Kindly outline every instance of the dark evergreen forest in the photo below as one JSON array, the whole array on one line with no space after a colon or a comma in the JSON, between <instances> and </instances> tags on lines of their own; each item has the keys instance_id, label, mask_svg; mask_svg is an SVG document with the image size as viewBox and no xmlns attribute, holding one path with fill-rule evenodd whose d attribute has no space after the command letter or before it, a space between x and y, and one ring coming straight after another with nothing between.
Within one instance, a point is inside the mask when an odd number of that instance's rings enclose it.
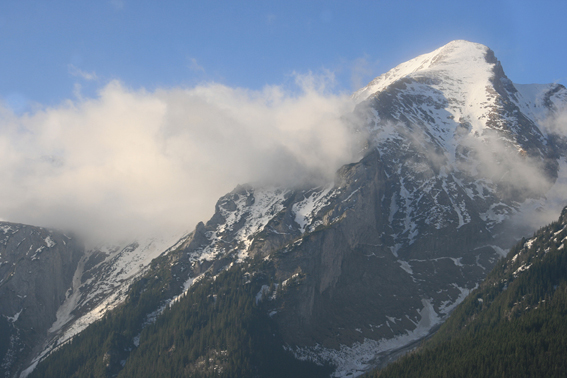
<instances>
[{"instance_id":1,"label":"dark evergreen forest","mask_svg":"<svg viewBox=\"0 0 567 378\"><path fill-rule=\"evenodd\" d=\"M567 377L567 254L564 246L567 235L567 214L565 209L560 220L538 231L534 240L527 243L524 239L514 247L506 258L500 261L479 288L470 295L453 313L436 335L415 351L382 370L368 375L372 377L388 378L401 377L511 377Z\"/></svg>"},{"instance_id":2,"label":"dark evergreen forest","mask_svg":"<svg viewBox=\"0 0 567 378\"><path fill-rule=\"evenodd\" d=\"M291 353L285 351L276 324L267 314L267 308L254 300L263 283L269 283L265 275L261 273L252 278L241 266L236 266L194 286L172 306L166 305L161 316L153 323L142 327L148 320L148 315L164 301L169 272L165 267L166 258L154 262L152 271L132 287L125 303L88 328L39 364L30 377L83 377L88 378L117 377L152 377L328 377L333 367L322 367L309 362L297 361ZM139 347L134 342L139 336Z\"/></svg>"},{"instance_id":3,"label":"dark evergreen forest","mask_svg":"<svg viewBox=\"0 0 567 378\"><path fill-rule=\"evenodd\" d=\"M172 281L168 258L163 256L153 261L150 272L132 286L125 302L41 362L30 377L275 377L328 377L334 368L296 360L291 353L285 351L276 323L268 316L267 300L256 303L256 296L264 285L268 285L271 293L276 288L270 277L270 261L256 260L245 267L239 264L216 275L206 277L170 306L165 300L171 297L168 288ZM541 229L529 240L523 240L509 251L508 257L499 262L483 283L458 306L436 334L416 350L382 370L370 373L369 377L391 378L400 377L567 377L567 255L565 245L567 238L567 213L565 209L559 221ZM161 307L164 312L151 322L152 311Z\"/></svg>"}]
</instances>

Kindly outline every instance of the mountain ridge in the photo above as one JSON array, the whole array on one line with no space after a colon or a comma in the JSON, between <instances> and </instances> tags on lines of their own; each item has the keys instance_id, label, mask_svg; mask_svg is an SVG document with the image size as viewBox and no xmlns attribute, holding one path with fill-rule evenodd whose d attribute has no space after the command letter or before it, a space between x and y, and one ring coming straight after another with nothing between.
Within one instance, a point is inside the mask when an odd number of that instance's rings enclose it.
<instances>
[{"instance_id":1,"label":"mountain ridge","mask_svg":"<svg viewBox=\"0 0 567 378\"><path fill-rule=\"evenodd\" d=\"M431 377L443 375L469 377L496 375L504 377L542 376L557 377L564 376L567 369L564 359L566 334L563 330L567 313L567 285L565 247L567 236L567 208L564 208L558 220L540 229L531 238L523 238L494 269L477 289L459 306L437 333L414 352L385 368L368 376L391 377L405 377L410 376Z\"/></svg>"},{"instance_id":2,"label":"mountain ridge","mask_svg":"<svg viewBox=\"0 0 567 378\"><path fill-rule=\"evenodd\" d=\"M511 233L511 219L526 214L526 208L545 206L550 188L566 176L564 138L545 129L544 121L567 104L567 90L561 86L520 86L520 92L506 76L499 62L488 47L459 40L395 68L354 94L362 99L348 118L352 128L368 136L362 159L340 168L332 184L301 188L242 185L218 200L212 219L200 224L146 271L140 280L149 286L154 276L164 280L158 306L143 316L145 324L192 291L201 281L238 266L253 268L248 262L261 259L272 265L264 271L245 271L250 276L257 274L268 277L255 300L277 326L286 349L300 359L335 365L334 377L359 375L403 347L429 334L480 281L517 237ZM476 58L465 61L461 74L453 58L472 55Z\"/></svg>"},{"instance_id":3,"label":"mountain ridge","mask_svg":"<svg viewBox=\"0 0 567 378\"><path fill-rule=\"evenodd\" d=\"M352 96L355 101L360 102L365 100L374 94L383 90L398 80L408 77L419 77L426 71L448 59L446 54L458 49L463 50L470 55L466 59L486 59L486 55L490 55L491 61L494 57L494 53L487 47L481 44L471 42L464 40L455 40L429 53L424 54L400 64L387 72L375 78L366 86L356 91Z\"/></svg>"}]
</instances>

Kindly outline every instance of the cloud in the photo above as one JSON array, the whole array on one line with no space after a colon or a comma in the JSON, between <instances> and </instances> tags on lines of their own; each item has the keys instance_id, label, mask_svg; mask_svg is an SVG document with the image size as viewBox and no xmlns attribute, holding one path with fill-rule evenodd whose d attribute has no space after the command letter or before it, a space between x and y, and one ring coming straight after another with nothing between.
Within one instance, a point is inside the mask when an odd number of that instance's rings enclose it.
<instances>
[{"instance_id":1,"label":"cloud","mask_svg":"<svg viewBox=\"0 0 567 378\"><path fill-rule=\"evenodd\" d=\"M95 72L88 72L81 70L74 65L69 63L68 68L69 74L75 77L79 77L85 80L90 81L97 80L98 78Z\"/></svg>"},{"instance_id":2,"label":"cloud","mask_svg":"<svg viewBox=\"0 0 567 378\"><path fill-rule=\"evenodd\" d=\"M188 66L192 71L205 73L205 68L198 64L197 60L194 58L189 58L189 64Z\"/></svg>"},{"instance_id":3,"label":"cloud","mask_svg":"<svg viewBox=\"0 0 567 378\"><path fill-rule=\"evenodd\" d=\"M553 134L561 138L567 138L567 106L557 110L543 121L542 122L545 131L550 134Z\"/></svg>"},{"instance_id":4,"label":"cloud","mask_svg":"<svg viewBox=\"0 0 567 378\"><path fill-rule=\"evenodd\" d=\"M567 107L563 107L548 115L548 117L540 122L543 131L552 137L553 143L558 153L563 156L559 161L559 167L557 177L553 182L549 190L541 200L528 203L527 215L515 221L519 224L526 224L534 228L539 227L557 220L560 212L567 204L566 194L567 192L567 159L564 152L567 151ZM541 181L542 169L537 173L526 173L532 176L532 181Z\"/></svg>"},{"instance_id":5,"label":"cloud","mask_svg":"<svg viewBox=\"0 0 567 378\"><path fill-rule=\"evenodd\" d=\"M372 62L369 61L367 56L363 56L354 60L350 69L351 73L351 85L353 90L357 90L368 84L368 82L374 78L373 74L377 71L377 67L379 63L379 60Z\"/></svg>"},{"instance_id":6,"label":"cloud","mask_svg":"<svg viewBox=\"0 0 567 378\"><path fill-rule=\"evenodd\" d=\"M567 161L564 156L567 149L567 113L559 112L554 116L540 124L540 128L548 131L553 130L558 137L551 145L556 145L557 151L549 150L546 157L536 149L525 151L505 132L487 129L480 134L473 132L466 123L459 125L441 138L435 137L428 124L412 124L410 128L406 123L383 121L378 126L378 131L371 135L371 146L377 146L383 151L396 149L397 158L404 162L405 168L413 171L418 180L438 179L451 176L467 188L468 195L475 198L477 209L487 215L496 214L503 209L511 218L500 238L510 238L504 242L515 242L516 238L527 236L540 227L556 220L567 201ZM557 165L558 155L563 155ZM439 143L447 143L441 149ZM404 156L405 151L410 152Z\"/></svg>"},{"instance_id":7,"label":"cloud","mask_svg":"<svg viewBox=\"0 0 567 378\"><path fill-rule=\"evenodd\" d=\"M353 108L348 96L328 94L321 80L309 75L298 77L299 91L292 93L277 86L267 87L260 91L232 88L215 83L186 89L179 88L161 89L151 92L126 88L118 82L111 82L102 89L96 98L70 100L58 106L20 116L5 108L0 108L0 171L3 181L0 191L0 218L16 222L67 229L71 228L98 237L128 238L143 234L170 231L190 231L198 221L206 221L212 214L216 200L240 183L249 182L299 184L308 179L312 181L331 179L339 166L352 160L355 141L341 117Z\"/></svg>"}]
</instances>

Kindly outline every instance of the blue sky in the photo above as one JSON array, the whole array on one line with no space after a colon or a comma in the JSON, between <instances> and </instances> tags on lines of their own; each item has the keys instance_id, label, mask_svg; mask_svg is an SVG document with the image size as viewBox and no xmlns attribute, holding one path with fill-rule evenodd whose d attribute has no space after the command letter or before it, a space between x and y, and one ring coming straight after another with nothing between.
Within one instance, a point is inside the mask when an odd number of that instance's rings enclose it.
<instances>
[{"instance_id":1,"label":"blue sky","mask_svg":"<svg viewBox=\"0 0 567 378\"><path fill-rule=\"evenodd\" d=\"M330 180L341 165L354 161L358 141L342 120L353 109L349 94L400 63L440 47L457 38L485 44L494 50L509 77L517 83L567 83L566 1L323 1L267 1L1 0L0 11L0 219L35 225L78 230L97 238L132 238L141 233L185 232L211 216L217 199L242 183L271 181L288 185L305 179Z\"/></svg>"},{"instance_id":2,"label":"blue sky","mask_svg":"<svg viewBox=\"0 0 567 378\"><path fill-rule=\"evenodd\" d=\"M512 81L523 83L567 82L567 24L564 19L567 9L566 1L287 1L158 1L132 0L66 1L26 1L5 0L0 3L0 98L19 113L32 109L34 104L53 106L78 95L96 96L97 91L112 80L120 80L127 88L152 90L156 88L191 87L206 81L256 90L268 85L285 85L293 82L292 73L332 72L336 77L335 92L351 91L401 62L430 51L454 39L465 39L485 44L494 50Z\"/></svg>"}]
</instances>

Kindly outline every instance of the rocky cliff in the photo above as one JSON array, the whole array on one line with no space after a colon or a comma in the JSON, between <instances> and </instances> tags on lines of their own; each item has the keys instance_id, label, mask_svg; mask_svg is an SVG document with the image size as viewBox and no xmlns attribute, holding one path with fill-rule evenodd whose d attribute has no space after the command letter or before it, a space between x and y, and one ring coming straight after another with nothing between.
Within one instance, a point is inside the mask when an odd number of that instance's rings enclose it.
<instances>
[{"instance_id":1,"label":"rocky cliff","mask_svg":"<svg viewBox=\"0 0 567 378\"><path fill-rule=\"evenodd\" d=\"M284 348L300 359L333 364L335 377L359 375L392 354L431 333L481 280L517 237L521 218L531 218L533 209L544 209L549 202L549 195L567 176L565 157L565 137L547 123L567 105L567 90L561 85L516 85L509 80L493 52L485 46L464 41L455 41L435 51L406 62L372 81L368 86L353 94L358 105L346 119L352 130L366 137L359 161L341 167L332 183L281 188L260 184L242 185L218 200L213 217L173 247L153 265L138 285L155 288L160 304L142 317L146 320L132 329L147 327L170 305L182 300L182 294L207 277L212 278L237 264L246 270L242 282L264 282L254 300L277 325ZM101 268L112 259L92 252L81 268L97 279L80 283L90 293L89 287L104 287L106 282L118 282L111 291L129 285L133 276L120 282L102 274L114 264ZM121 352L127 366L129 353L144 341L137 339ZM81 303L69 296L66 304Z\"/></svg>"},{"instance_id":2,"label":"rocky cliff","mask_svg":"<svg viewBox=\"0 0 567 378\"><path fill-rule=\"evenodd\" d=\"M1 366L4 376L9 377L21 360L45 341L46 332L55 321L58 309L70 294L71 283L79 261L84 251L82 245L73 237L47 229L5 222L0 222L0 320L3 324L0 344L3 348L0 354L2 359Z\"/></svg>"},{"instance_id":3,"label":"rocky cliff","mask_svg":"<svg viewBox=\"0 0 567 378\"><path fill-rule=\"evenodd\" d=\"M170 239L148 238L132 243L113 245L86 246L83 240L73 235L38 227L4 222L0 222L0 341L0 375L8 377L16 376L29 365L35 366L38 358L44 356L59 344L64 343L124 300L129 286L148 266L152 259L162 253L176 241L176 237Z\"/></svg>"},{"instance_id":4,"label":"rocky cliff","mask_svg":"<svg viewBox=\"0 0 567 378\"><path fill-rule=\"evenodd\" d=\"M338 367L336 376L360 371L377 362L377 358L426 335L476 286L518 235L514 218L529 217L530 206L545 206L546 195L564 172L564 137L547 131L543 122L567 104L567 90L559 85L537 86L516 86L508 79L493 52L485 46L464 41L455 41L435 51L403 64L378 78L354 95L359 102L352 116L353 128L368 135L362 160L339 169L335 182L325 186L295 189L241 186L218 201L215 214L207 224L201 224L181 247L183 254L173 263L175 272L188 284L204 272L214 274L221 268L256 257L271 260L281 293L264 293L263 297L272 298L270 315L279 325L287 346L298 358L334 362Z\"/></svg>"}]
</instances>

